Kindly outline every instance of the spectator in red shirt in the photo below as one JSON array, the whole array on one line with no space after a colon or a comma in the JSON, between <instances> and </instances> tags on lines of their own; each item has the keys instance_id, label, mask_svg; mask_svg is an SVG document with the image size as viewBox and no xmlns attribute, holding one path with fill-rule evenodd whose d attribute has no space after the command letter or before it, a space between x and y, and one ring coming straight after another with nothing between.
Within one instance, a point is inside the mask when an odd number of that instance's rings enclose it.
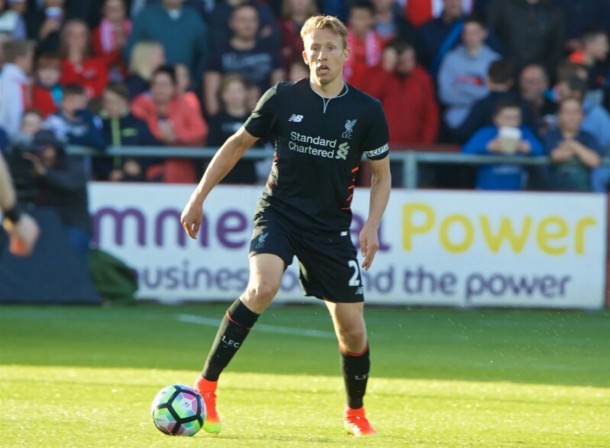
<instances>
[{"instance_id":1,"label":"spectator in red shirt","mask_svg":"<svg viewBox=\"0 0 610 448\"><path fill-rule=\"evenodd\" d=\"M350 12L348 32L348 47L350 50L350 55L344 66L343 72L345 81L355 87L368 93L367 88L368 80L374 77L378 70L381 59L381 54L384 45L382 40L374 29L374 9L372 4L366 1L362 1L352 5Z\"/></svg>"},{"instance_id":2,"label":"spectator in red shirt","mask_svg":"<svg viewBox=\"0 0 610 448\"><path fill-rule=\"evenodd\" d=\"M69 84L79 84L85 89L86 93L89 98L97 98L101 96L105 87L108 82L108 66L110 61L116 61L116 57L111 58L91 57L91 42L90 33L85 22L80 20L71 20L66 25L61 34L61 41L60 52L62 59L62 74L60 82L65 86ZM118 52L113 55L117 56Z\"/></svg>"},{"instance_id":3,"label":"spectator in red shirt","mask_svg":"<svg viewBox=\"0 0 610 448\"><path fill-rule=\"evenodd\" d=\"M208 133L208 128L199 110L194 108L178 93L175 69L171 66L164 66L155 71L151 79L151 91L140 95L133 102L131 108L133 114L146 122L154 136L167 146L202 146ZM168 159L163 165L163 172L157 173L155 177L169 183L193 183L197 181L195 167L192 160L174 159ZM151 174L149 169L147 176Z\"/></svg>"},{"instance_id":4,"label":"spectator in red shirt","mask_svg":"<svg viewBox=\"0 0 610 448\"><path fill-rule=\"evenodd\" d=\"M390 144L401 147L411 144L433 144L436 140L439 128L439 112L435 97L434 84L431 77L424 68L416 64L416 54L412 45L398 42L387 45L383 53L383 60L381 68L371 80L371 94L381 101L387 118L390 135Z\"/></svg>"},{"instance_id":5,"label":"spectator in red shirt","mask_svg":"<svg viewBox=\"0 0 610 448\"><path fill-rule=\"evenodd\" d=\"M302 40L300 33L302 26L308 18L319 13L315 0L285 0L284 3L282 17L278 19L278 25L281 37L280 55L283 64L286 71L288 71L292 62L297 58L301 58L301 55L304 49Z\"/></svg>"},{"instance_id":6,"label":"spectator in red shirt","mask_svg":"<svg viewBox=\"0 0 610 448\"><path fill-rule=\"evenodd\" d=\"M109 78L113 81L122 81L126 75L127 68L120 54L120 51L125 44L132 28L132 24L130 20L126 19L126 8L123 0L105 0L103 10L103 17L100 24L93 32L93 42L94 54L98 57L108 56L117 59L116 64L110 67ZM114 53L119 51L118 55Z\"/></svg>"},{"instance_id":7,"label":"spectator in red shirt","mask_svg":"<svg viewBox=\"0 0 610 448\"><path fill-rule=\"evenodd\" d=\"M31 107L39 111L45 118L57 111L61 102L63 93L63 89L59 82L61 74L60 68L61 66L61 58L57 55L50 53L41 55L37 58L36 69L36 79L31 94Z\"/></svg>"}]
</instances>

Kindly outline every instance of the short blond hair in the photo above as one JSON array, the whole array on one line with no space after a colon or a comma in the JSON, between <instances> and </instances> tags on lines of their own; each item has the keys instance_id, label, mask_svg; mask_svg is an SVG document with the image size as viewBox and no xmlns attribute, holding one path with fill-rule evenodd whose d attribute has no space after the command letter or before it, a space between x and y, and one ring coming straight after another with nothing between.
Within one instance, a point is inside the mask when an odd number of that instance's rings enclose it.
<instances>
[{"instance_id":1,"label":"short blond hair","mask_svg":"<svg viewBox=\"0 0 610 448\"><path fill-rule=\"evenodd\" d=\"M301 38L304 40L307 35L308 35L316 29L328 29L340 37L344 49L347 48L347 28L340 20L335 17L324 15L316 15L309 18L304 24L301 30Z\"/></svg>"}]
</instances>

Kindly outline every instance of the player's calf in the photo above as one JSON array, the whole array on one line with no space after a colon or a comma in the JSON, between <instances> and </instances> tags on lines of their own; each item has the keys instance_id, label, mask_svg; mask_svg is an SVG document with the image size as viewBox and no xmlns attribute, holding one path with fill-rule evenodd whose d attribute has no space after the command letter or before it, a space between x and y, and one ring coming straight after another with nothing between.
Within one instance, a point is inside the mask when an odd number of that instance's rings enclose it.
<instances>
[{"instance_id":1,"label":"player's calf","mask_svg":"<svg viewBox=\"0 0 610 448\"><path fill-rule=\"evenodd\" d=\"M217 381L221 373L231 360L244 341L260 315L251 310L238 299L228 309L222 321L205 364L202 375L207 381Z\"/></svg>"}]
</instances>

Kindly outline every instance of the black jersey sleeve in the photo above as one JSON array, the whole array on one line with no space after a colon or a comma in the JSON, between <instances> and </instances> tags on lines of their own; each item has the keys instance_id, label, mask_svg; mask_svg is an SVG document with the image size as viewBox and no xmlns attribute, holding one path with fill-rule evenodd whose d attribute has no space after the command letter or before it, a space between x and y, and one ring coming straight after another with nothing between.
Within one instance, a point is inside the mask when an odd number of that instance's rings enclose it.
<instances>
[{"instance_id":1,"label":"black jersey sleeve","mask_svg":"<svg viewBox=\"0 0 610 448\"><path fill-rule=\"evenodd\" d=\"M369 120L368 128L368 132L363 141L362 150L366 155L368 159L377 160L383 159L389 155L389 148L388 144L389 140L389 132L387 122L384 111L379 101L376 101L375 105L372 109L372 113Z\"/></svg>"},{"instance_id":2,"label":"black jersey sleeve","mask_svg":"<svg viewBox=\"0 0 610 448\"><path fill-rule=\"evenodd\" d=\"M255 137L262 139L267 139L271 133L274 124L276 119L277 89L277 85L267 90L263 96L259 100L254 111L251 114L244 125L246 131Z\"/></svg>"}]
</instances>

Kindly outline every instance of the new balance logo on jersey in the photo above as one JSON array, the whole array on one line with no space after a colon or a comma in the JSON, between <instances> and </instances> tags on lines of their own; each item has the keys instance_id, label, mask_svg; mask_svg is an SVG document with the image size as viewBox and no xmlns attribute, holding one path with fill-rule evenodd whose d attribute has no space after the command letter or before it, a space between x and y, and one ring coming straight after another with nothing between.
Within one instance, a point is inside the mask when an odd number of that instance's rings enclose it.
<instances>
[{"instance_id":1,"label":"new balance logo on jersey","mask_svg":"<svg viewBox=\"0 0 610 448\"><path fill-rule=\"evenodd\" d=\"M356 291L355 295L363 295L364 293L364 291L363 286L360 286Z\"/></svg>"},{"instance_id":2,"label":"new balance logo on jersey","mask_svg":"<svg viewBox=\"0 0 610 448\"><path fill-rule=\"evenodd\" d=\"M335 157L335 159L341 159L346 160L350 146L346 143L339 144L339 148Z\"/></svg>"},{"instance_id":3,"label":"new balance logo on jersey","mask_svg":"<svg viewBox=\"0 0 610 448\"><path fill-rule=\"evenodd\" d=\"M342 135L342 138L349 139L351 139L353 131L353 129L357 121L357 119L352 119L354 120L347 120L345 124L345 131Z\"/></svg>"},{"instance_id":4,"label":"new balance logo on jersey","mask_svg":"<svg viewBox=\"0 0 610 448\"><path fill-rule=\"evenodd\" d=\"M264 233L259 236L257 246L256 244L255 249L262 249L264 246L268 233Z\"/></svg>"},{"instance_id":5,"label":"new balance logo on jersey","mask_svg":"<svg viewBox=\"0 0 610 448\"><path fill-rule=\"evenodd\" d=\"M288 121L291 122L295 122L300 123L303 119L304 118L303 115L301 115L293 114L289 119Z\"/></svg>"}]
</instances>

